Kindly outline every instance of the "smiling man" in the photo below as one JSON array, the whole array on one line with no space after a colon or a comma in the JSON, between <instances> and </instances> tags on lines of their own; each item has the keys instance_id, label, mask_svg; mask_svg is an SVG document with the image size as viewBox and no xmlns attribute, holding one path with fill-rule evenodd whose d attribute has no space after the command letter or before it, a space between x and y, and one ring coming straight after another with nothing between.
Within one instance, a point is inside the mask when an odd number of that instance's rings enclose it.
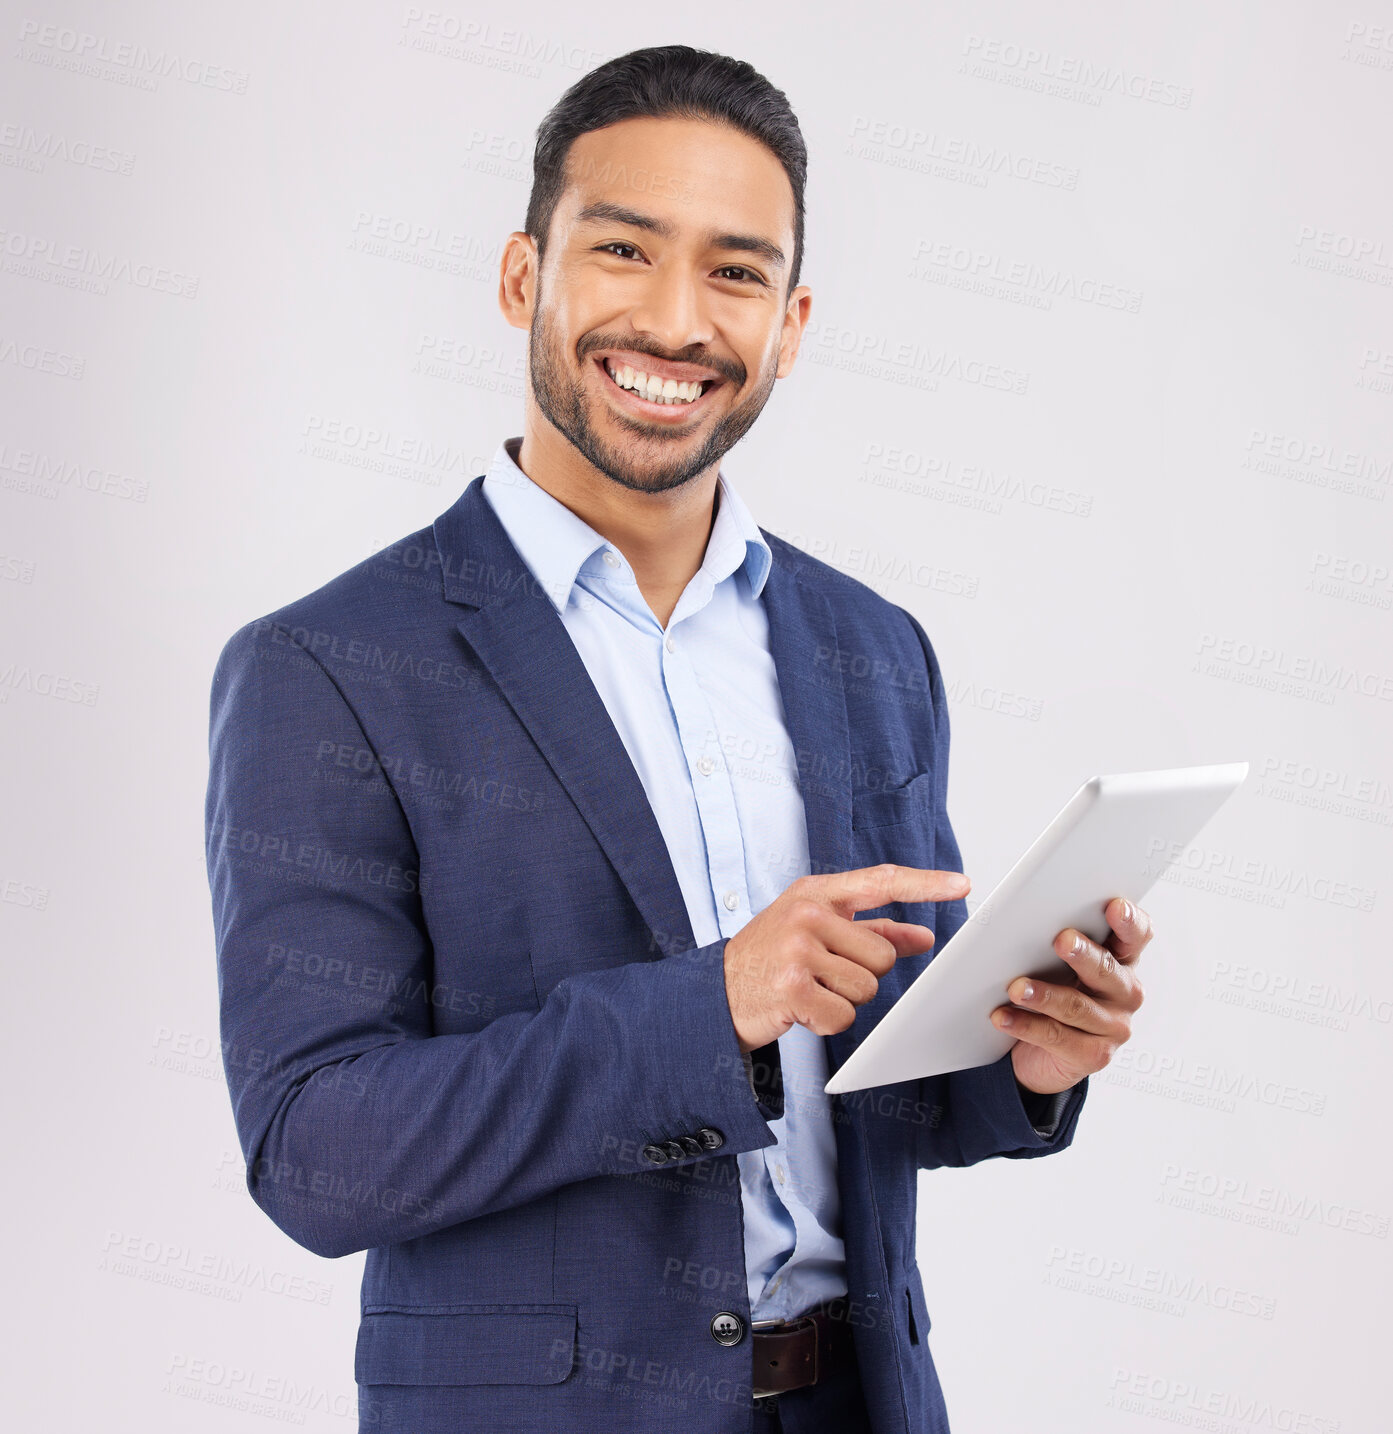
<instances>
[{"instance_id":1,"label":"smiling man","mask_svg":"<svg viewBox=\"0 0 1393 1434\"><path fill-rule=\"evenodd\" d=\"M992 1017L1021 1039L994 1065L828 1097L825 1082L965 919L966 878L946 807L950 719L931 641L913 615L759 527L720 465L794 366L812 298L800 279L805 148L787 99L744 61L676 45L619 56L576 82L541 123L526 227L507 238L498 297L506 320L529 334L524 433L500 442L491 464L435 522L232 635L214 673L207 820L226 1070L252 1197L289 1236L326 1258L367 1251L355 1364L362 1430L419 1434L467 1430L940 1434L948 1429L915 1249L918 1171L1051 1154L1069 1146L1091 1074L1109 1063L1142 999L1136 960L1152 934L1146 914L1113 902L1107 946L1048 931L1074 982L1013 981Z\"/></svg>"}]
</instances>

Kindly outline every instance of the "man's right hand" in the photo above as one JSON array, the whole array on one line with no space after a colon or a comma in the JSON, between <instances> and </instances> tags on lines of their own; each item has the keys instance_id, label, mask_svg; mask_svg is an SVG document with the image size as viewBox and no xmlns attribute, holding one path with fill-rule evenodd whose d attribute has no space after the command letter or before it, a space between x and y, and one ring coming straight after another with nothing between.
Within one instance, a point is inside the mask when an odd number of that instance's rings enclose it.
<instances>
[{"instance_id":1,"label":"man's right hand","mask_svg":"<svg viewBox=\"0 0 1393 1434\"><path fill-rule=\"evenodd\" d=\"M797 1023L822 1036L842 1032L854 1022L857 1007L874 998L880 981L900 956L920 954L933 945L934 934L927 926L882 918L854 921L854 913L899 901L917 902L958 899L970 891L970 880L958 873L885 864L843 872L799 877L727 942L724 956L727 999L741 1050L748 1053L776 1039Z\"/></svg>"}]
</instances>

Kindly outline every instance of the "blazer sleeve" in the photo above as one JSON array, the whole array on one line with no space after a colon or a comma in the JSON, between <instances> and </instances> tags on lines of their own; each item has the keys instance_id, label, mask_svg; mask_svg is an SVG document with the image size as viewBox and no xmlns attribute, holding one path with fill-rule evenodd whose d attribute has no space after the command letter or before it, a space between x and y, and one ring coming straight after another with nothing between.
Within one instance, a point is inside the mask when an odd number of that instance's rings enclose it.
<instances>
[{"instance_id":1,"label":"blazer sleeve","mask_svg":"<svg viewBox=\"0 0 1393 1434\"><path fill-rule=\"evenodd\" d=\"M215 933L223 1062L252 1198L292 1239L320 1255L337 1256L413 1238L535 1199L573 1181L656 1169L644 1147L678 1140L662 1167L775 1143L750 1082L729 1011L724 980L724 939L692 950L565 977L535 1011L507 1012L472 1033L432 1033L433 951L420 897L420 861L404 810L389 782L343 786L315 779L316 753L327 743L372 749L349 701L323 666L279 625L263 618L235 632L221 653L212 682L205 836ZM353 1001L324 999L323 987L284 979L287 951L374 973L372 985L353 988Z\"/></svg>"},{"instance_id":2,"label":"blazer sleeve","mask_svg":"<svg viewBox=\"0 0 1393 1434\"><path fill-rule=\"evenodd\" d=\"M1015 1079L1010 1051L991 1064L920 1079L920 1095L930 1119L916 1126L920 1167L967 1166L992 1157L1031 1158L1058 1152L1070 1146L1088 1087L1087 1077L1068 1090L1048 1097L1028 1090ZM963 862L946 806L950 728L946 696L937 657L922 625L906 611L924 652L929 677L934 749L935 864L940 870L963 871ZM965 898L937 903L934 954L939 954L968 918Z\"/></svg>"}]
</instances>

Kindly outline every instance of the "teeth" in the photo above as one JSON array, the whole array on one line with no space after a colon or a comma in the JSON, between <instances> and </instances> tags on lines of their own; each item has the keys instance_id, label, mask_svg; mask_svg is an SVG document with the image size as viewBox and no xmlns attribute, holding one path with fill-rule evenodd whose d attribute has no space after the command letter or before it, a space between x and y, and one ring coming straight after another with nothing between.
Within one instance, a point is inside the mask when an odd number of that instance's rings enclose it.
<instances>
[{"instance_id":1,"label":"teeth","mask_svg":"<svg viewBox=\"0 0 1393 1434\"><path fill-rule=\"evenodd\" d=\"M632 390L648 400L665 404L690 403L701 395L702 386L699 381L681 382L636 370L627 365L617 367L607 360L606 367L612 378L621 386Z\"/></svg>"}]
</instances>

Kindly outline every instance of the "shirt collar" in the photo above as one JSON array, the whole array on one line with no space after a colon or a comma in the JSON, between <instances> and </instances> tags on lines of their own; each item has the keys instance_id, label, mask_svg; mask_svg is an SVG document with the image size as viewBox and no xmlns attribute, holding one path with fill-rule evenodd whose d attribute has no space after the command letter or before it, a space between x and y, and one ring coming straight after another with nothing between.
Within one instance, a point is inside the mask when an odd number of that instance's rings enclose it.
<instances>
[{"instance_id":1,"label":"shirt collar","mask_svg":"<svg viewBox=\"0 0 1393 1434\"><path fill-rule=\"evenodd\" d=\"M586 572L613 582L614 576L597 555L610 546L609 541L521 470L515 459L522 437L511 437L500 443L485 475L483 491L509 537L559 612L563 612L582 568L594 560ZM754 597L759 597L772 563L773 553L749 510L723 473L718 472L719 503L700 571L712 587L743 568Z\"/></svg>"}]
</instances>

